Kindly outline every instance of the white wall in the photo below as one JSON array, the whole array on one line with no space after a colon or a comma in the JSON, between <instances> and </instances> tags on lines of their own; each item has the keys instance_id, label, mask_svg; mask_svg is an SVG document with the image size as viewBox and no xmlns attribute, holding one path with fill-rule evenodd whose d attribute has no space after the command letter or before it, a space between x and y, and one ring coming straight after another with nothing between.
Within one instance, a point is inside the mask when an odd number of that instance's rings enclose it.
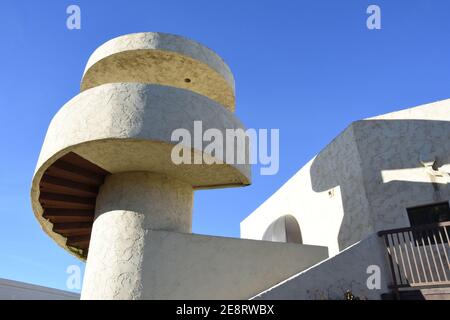
<instances>
[{"instance_id":1,"label":"white wall","mask_svg":"<svg viewBox=\"0 0 450 320\"><path fill-rule=\"evenodd\" d=\"M147 229L142 236L143 241L141 258L137 262L130 258L130 249L124 246L118 247L111 243L110 257L104 255L104 259L110 261L117 256L117 263L109 263L103 276L89 278L85 277L82 294L82 299L247 299L297 273L327 258L327 249L323 247L217 237L162 231L155 231ZM134 271L129 278L129 270ZM134 285L137 280L140 286ZM121 272L119 277L113 276ZM139 268L134 264L139 262ZM104 274L112 276L108 278Z\"/></svg>"},{"instance_id":2,"label":"white wall","mask_svg":"<svg viewBox=\"0 0 450 320\"><path fill-rule=\"evenodd\" d=\"M357 241L371 233L370 229L361 227L368 225L368 217L363 214L368 210L359 163L359 157L353 137L353 128L349 127L329 145L316 157L309 162L275 193L241 223L241 238L261 239L268 226L279 217L290 214L297 219L300 227L304 244L327 246L331 256L337 253L345 247ZM347 225L343 225L344 211L351 212L354 217L351 221L346 221Z\"/></svg>"},{"instance_id":3,"label":"white wall","mask_svg":"<svg viewBox=\"0 0 450 320\"><path fill-rule=\"evenodd\" d=\"M450 99L439 102L395 112L358 122L354 124L355 135L361 159L362 169L364 173L364 184L371 211L371 223L376 230L409 226L409 221L406 208L448 201L450 197L450 177L448 173L450 164ZM439 172L432 173L420 162L431 162L435 160Z\"/></svg>"},{"instance_id":4,"label":"white wall","mask_svg":"<svg viewBox=\"0 0 450 320\"><path fill-rule=\"evenodd\" d=\"M387 285L391 282L391 277L387 259L382 240L375 234L346 249L339 254L324 261L304 271L261 293L254 297L256 299L275 299L326 300L344 300L345 292L349 290L360 299L380 300L382 293L387 293L388 289ZM373 275L373 270L366 271L369 266L379 266L380 288L369 289L367 285L368 278ZM370 285L375 282L369 281Z\"/></svg>"},{"instance_id":5,"label":"white wall","mask_svg":"<svg viewBox=\"0 0 450 320\"><path fill-rule=\"evenodd\" d=\"M0 279L0 300L78 300L80 297L80 295L75 293L41 286L5 279Z\"/></svg>"},{"instance_id":6,"label":"white wall","mask_svg":"<svg viewBox=\"0 0 450 320\"><path fill-rule=\"evenodd\" d=\"M343 215L341 192L339 187L332 189L332 196L328 195L328 191L316 193L311 190L311 180L309 177L309 172L312 161L310 161L273 195L266 201L240 224L242 238L261 240L264 233L271 223L281 216L288 215L294 216L299 224L302 236L303 244L324 246L328 247L331 256L339 252L337 238Z\"/></svg>"},{"instance_id":7,"label":"white wall","mask_svg":"<svg viewBox=\"0 0 450 320\"><path fill-rule=\"evenodd\" d=\"M373 233L380 230L409 226L406 208L448 201L450 196L450 99L360 121L354 122L297 173L284 185L241 223L241 238L261 239L267 227L280 216L290 214L297 218L305 244L326 245L333 255ZM432 173L421 163L435 160L441 172Z\"/></svg>"}]
</instances>

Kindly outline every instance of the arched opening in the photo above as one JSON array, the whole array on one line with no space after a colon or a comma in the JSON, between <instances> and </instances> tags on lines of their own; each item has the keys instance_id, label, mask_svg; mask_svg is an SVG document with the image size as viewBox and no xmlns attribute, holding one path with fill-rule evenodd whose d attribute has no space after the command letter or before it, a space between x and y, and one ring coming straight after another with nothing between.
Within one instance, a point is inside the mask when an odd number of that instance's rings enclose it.
<instances>
[{"instance_id":1,"label":"arched opening","mask_svg":"<svg viewBox=\"0 0 450 320\"><path fill-rule=\"evenodd\" d=\"M302 237L299 225L296 218L291 215L285 215L272 222L269 226L264 233L262 240L270 241L279 242L293 243L302 244Z\"/></svg>"}]
</instances>

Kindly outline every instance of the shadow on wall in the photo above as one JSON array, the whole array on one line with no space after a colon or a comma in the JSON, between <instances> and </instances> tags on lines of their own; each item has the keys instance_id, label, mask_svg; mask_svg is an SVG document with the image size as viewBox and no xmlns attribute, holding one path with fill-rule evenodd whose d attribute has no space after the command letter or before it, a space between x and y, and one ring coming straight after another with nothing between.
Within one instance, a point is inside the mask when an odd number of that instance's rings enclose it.
<instances>
[{"instance_id":1,"label":"shadow on wall","mask_svg":"<svg viewBox=\"0 0 450 320\"><path fill-rule=\"evenodd\" d=\"M362 120L353 123L320 152L312 163L310 171L312 189L316 192L324 192L340 185L344 215L339 230L338 238L339 250L343 249L372 233L381 230L409 226L406 208L438 202L447 201L450 197L450 189L448 183L450 179L450 122L426 120Z\"/></svg>"}]
</instances>

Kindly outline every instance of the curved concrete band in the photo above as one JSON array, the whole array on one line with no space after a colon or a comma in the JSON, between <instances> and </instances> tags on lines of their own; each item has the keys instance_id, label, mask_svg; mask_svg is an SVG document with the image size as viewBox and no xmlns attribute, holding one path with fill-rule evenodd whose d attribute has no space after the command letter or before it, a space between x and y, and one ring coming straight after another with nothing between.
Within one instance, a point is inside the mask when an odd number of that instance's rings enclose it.
<instances>
[{"instance_id":1,"label":"curved concrete band","mask_svg":"<svg viewBox=\"0 0 450 320\"><path fill-rule=\"evenodd\" d=\"M115 38L100 46L91 56L86 66L81 84L81 91L86 90L107 83L131 82L161 84L190 90L205 96L221 104L233 112L235 108L235 97L234 78L229 68L220 57L211 50L196 42L179 36L161 33L146 32L131 34Z\"/></svg>"},{"instance_id":2,"label":"curved concrete band","mask_svg":"<svg viewBox=\"0 0 450 320\"><path fill-rule=\"evenodd\" d=\"M176 142L171 141L171 134L175 129L184 128L194 137L194 121L202 120L203 130L214 127L225 134L226 129L244 128L238 119L227 109L210 99L188 90L166 86L132 83L114 83L100 86L84 91L71 100L54 116L48 129L38 162L32 184L32 204L34 213L46 232L60 245L66 249L66 238L52 231L52 224L42 217L43 210L39 202L39 185L42 175L48 167L63 155L69 152L74 152L111 173L138 171L158 172L184 182L195 188L205 188L246 185L250 184L250 164L201 164L191 165L187 164L175 165L171 159L171 151ZM202 150L194 150L186 144L185 149L201 154ZM242 152L248 155L248 148ZM202 154L207 157L212 155Z\"/></svg>"},{"instance_id":3,"label":"curved concrete band","mask_svg":"<svg viewBox=\"0 0 450 320\"><path fill-rule=\"evenodd\" d=\"M167 86L132 83L116 83L104 85L82 92L61 108L51 121L38 161L36 173L61 152L75 151L87 159L110 172L139 171L150 171L166 173L199 187L204 187L231 184L248 184L250 179L250 164L203 165L187 166L172 164L169 151L179 142L170 140L175 129L186 129L192 137L190 146L184 141L186 148L191 148L193 144L195 121L202 121L202 130L217 129L225 136L227 129L245 129L239 120L230 112L219 104L203 96L187 90ZM247 157L248 149L235 151L244 152ZM166 150L163 154L155 152ZM204 149L195 151L203 153ZM208 174L200 172L205 170Z\"/></svg>"}]
</instances>

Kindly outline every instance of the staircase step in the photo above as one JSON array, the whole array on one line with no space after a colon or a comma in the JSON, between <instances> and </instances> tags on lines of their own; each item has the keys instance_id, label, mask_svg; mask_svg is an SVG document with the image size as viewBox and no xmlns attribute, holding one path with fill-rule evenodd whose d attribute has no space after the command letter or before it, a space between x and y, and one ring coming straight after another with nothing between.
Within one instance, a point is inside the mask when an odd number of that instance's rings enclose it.
<instances>
[{"instance_id":1,"label":"staircase step","mask_svg":"<svg viewBox=\"0 0 450 320\"><path fill-rule=\"evenodd\" d=\"M54 193L70 195L95 198L98 193L98 187L82 183L76 182L61 178L50 176L45 173L40 182L40 188L41 192Z\"/></svg>"},{"instance_id":2,"label":"staircase step","mask_svg":"<svg viewBox=\"0 0 450 320\"><path fill-rule=\"evenodd\" d=\"M70 236L88 235L91 233L92 227L92 223L90 222L71 222L69 223L57 223L53 224L53 231L67 237Z\"/></svg>"},{"instance_id":3,"label":"staircase step","mask_svg":"<svg viewBox=\"0 0 450 320\"><path fill-rule=\"evenodd\" d=\"M57 194L53 193L41 192L39 198L41 205L46 208L56 208L79 209L95 209L95 205L96 199L94 198L89 198L73 196L69 195Z\"/></svg>"},{"instance_id":4,"label":"staircase step","mask_svg":"<svg viewBox=\"0 0 450 320\"><path fill-rule=\"evenodd\" d=\"M46 174L52 176L72 181L86 184L96 186L98 186L102 184L104 180L104 176L100 174L93 172L64 161L62 160L58 160L54 163L47 169Z\"/></svg>"},{"instance_id":5,"label":"staircase step","mask_svg":"<svg viewBox=\"0 0 450 320\"><path fill-rule=\"evenodd\" d=\"M43 217L49 220L53 223L58 223L79 222L93 222L94 218L94 210L80 210L72 209L52 208L48 208L44 210Z\"/></svg>"}]
</instances>

